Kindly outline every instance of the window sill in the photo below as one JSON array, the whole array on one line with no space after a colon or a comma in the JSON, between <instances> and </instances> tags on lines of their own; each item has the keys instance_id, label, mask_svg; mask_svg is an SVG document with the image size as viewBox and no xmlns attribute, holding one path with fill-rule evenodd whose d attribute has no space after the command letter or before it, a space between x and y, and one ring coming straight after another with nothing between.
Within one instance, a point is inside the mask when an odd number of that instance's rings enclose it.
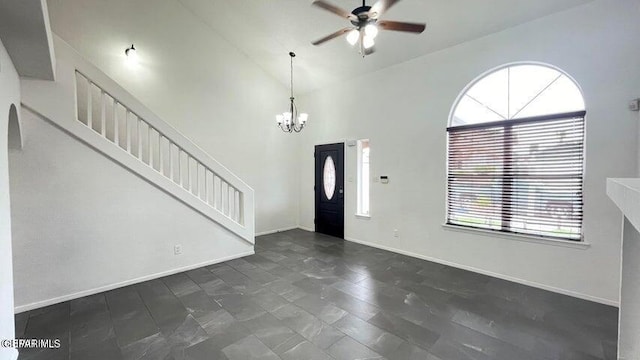
<instances>
[{"instance_id":1,"label":"window sill","mask_svg":"<svg viewBox=\"0 0 640 360\"><path fill-rule=\"evenodd\" d=\"M591 244L584 242L556 239L552 239L539 236L508 233L503 233L495 231L482 229L470 228L448 224L443 224L442 226L445 230L469 233L485 236L497 237L502 238L520 241L556 246L579 249L586 249L590 248Z\"/></svg>"},{"instance_id":2,"label":"window sill","mask_svg":"<svg viewBox=\"0 0 640 360\"><path fill-rule=\"evenodd\" d=\"M355 214L355 217L359 219L366 220L370 220L371 218L371 216L367 214Z\"/></svg>"}]
</instances>

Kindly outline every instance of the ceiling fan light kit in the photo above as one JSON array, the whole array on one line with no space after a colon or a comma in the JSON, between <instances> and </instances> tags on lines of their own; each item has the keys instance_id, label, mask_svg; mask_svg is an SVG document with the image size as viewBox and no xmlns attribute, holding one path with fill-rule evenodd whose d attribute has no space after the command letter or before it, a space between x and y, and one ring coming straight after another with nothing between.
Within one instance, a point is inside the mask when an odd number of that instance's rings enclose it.
<instances>
[{"instance_id":1,"label":"ceiling fan light kit","mask_svg":"<svg viewBox=\"0 0 640 360\"><path fill-rule=\"evenodd\" d=\"M344 28L311 43L316 46L343 35L347 34L346 38L347 42L353 46L359 43L360 52L363 57L372 53L375 51L375 39L380 29L385 30L397 31L421 34L425 29L426 25L421 23L411 23L382 20L378 18L399 0L380 0L372 6L367 6L364 0L361 6L356 8L350 13L343 9L329 3L324 0L316 0L311 4L349 20L352 26Z\"/></svg>"},{"instance_id":2,"label":"ceiling fan light kit","mask_svg":"<svg viewBox=\"0 0 640 360\"><path fill-rule=\"evenodd\" d=\"M276 114L276 121L281 130L288 133L299 132L303 129L310 116L306 113L298 113L293 91L293 58L297 55L293 52L288 52L291 59L290 66L291 93L290 98L289 109L281 114Z\"/></svg>"}]
</instances>

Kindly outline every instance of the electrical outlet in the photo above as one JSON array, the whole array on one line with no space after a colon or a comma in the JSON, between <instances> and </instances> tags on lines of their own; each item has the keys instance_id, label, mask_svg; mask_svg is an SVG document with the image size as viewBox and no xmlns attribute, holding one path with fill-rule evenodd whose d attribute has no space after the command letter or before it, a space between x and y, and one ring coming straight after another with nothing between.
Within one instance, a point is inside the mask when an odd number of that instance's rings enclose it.
<instances>
[{"instance_id":1,"label":"electrical outlet","mask_svg":"<svg viewBox=\"0 0 640 360\"><path fill-rule=\"evenodd\" d=\"M181 255L182 253L182 246L179 244L178 244L174 246L174 255Z\"/></svg>"},{"instance_id":2,"label":"electrical outlet","mask_svg":"<svg viewBox=\"0 0 640 360\"><path fill-rule=\"evenodd\" d=\"M629 110L634 111L640 111L640 99L635 99L629 103Z\"/></svg>"},{"instance_id":3,"label":"electrical outlet","mask_svg":"<svg viewBox=\"0 0 640 360\"><path fill-rule=\"evenodd\" d=\"M394 237L397 238L399 237L399 233L398 229L394 229L393 232Z\"/></svg>"}]
</instances>

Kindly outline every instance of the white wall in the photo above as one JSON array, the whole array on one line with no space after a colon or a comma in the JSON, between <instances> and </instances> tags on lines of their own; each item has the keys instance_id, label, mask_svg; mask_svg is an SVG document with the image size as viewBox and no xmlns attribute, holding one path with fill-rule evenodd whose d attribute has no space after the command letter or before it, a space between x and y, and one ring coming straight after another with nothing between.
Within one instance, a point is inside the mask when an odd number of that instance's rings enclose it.
<instances>
[{"instance_id":1,"label":"white wall","mask_svg":"<svg viewBox=\"0 0 640 360\"><path fill-rule=\"evenodd\" d=\"M12 62L5 48L0 41L0 339L14 339L14 310L12 263L12 237L9 190L8 155L8 124L10 107L13 103L19 110L20 104L20 85L18 75ZM13 349L0 348L0 360L13 359L17 356L17 352Z\"/></svg>"},{"instance_id":2,"label":"white wall","mask_svg":"<svg viewBox=\"0 0 640 360\"><path fill-rule=\"evenodd\" d=\"M176 1L172 0L111 1L89 0L49 0L49 9L53 31L85 57L130 92L162 119L168 122L254 188L256 201L256 233L297 226L298 178L297 164L291 161L289 153L297 147L297 137L282 133L275 124L274 114L284 111L288 102L288 89L270 76ZM124 60L124 49L135 42L140 59L139 67L128 67ZM288 67L288 59L284 53L283 67Z\"/></svg>"},{"instance_id":3,"label":"white wall","mask_svg":"<svg viewBox=\"0 0 640 360\"><path fill-rule=\"evenodd\" d=\"M640 269L640 234L630 221L625 218L623 234L623 253L621 278L621 298L619 322L619 337L618 350L620 359L627 360L638 359L640 356L640 302L637 301L640 297L640 280L638 276Z\"/></svg>"},{"instance_id":4,"label":"white wall","mask_svg":"<svg viewBox=\"0 0 640 360\"><path fill-rule=\"evenodd\" d=\"M301 176L300 221L303 227L313 229L313 145L348 139L367 138L371 140L371 169L374 176L389 175L390 184L371 183L371 220L362 220L355 217L355 183L346 182L345 237L455 265L610 304L617 304L621 240L620 213L605 195L605 178L610 177L627 177L636 174L637 116L627 110L626 104L630 99L638 97L640 46L636 36L640 33L640 8L636 0L598 1L404 63L304 96L305 109L314 119L303 134L300 155ZM518 61L540 61L558 66L576 79L584 91L588 114L587 125L584 233L586 242L592 245L586 249L519 241L488 235L447 230L441 226L445 222L446 176L446 129L450 110L457 96L468 83L487 70L503 64ZM355 148L347 148L347 178L355 176ZM399 238L393 238L393 228L399 229Z\"/></svg>"},{"instance_id":5,"label":"white wall","mask_svg":"<svg viewBox=\"0 0 640 360\"><path fill-rule=\"evenodd\" d=\"M254 253L252 245L131 172L24 108L22 118L24 132L28 134L22 151L10 153L11 186L14 250L15 303L17 312L124 285L128 283ZM174 255L175 244L182 244L183 255Z\"/></svg>"},{"instance_id":6,"label":"white wall","mask_svg":"<svg viewBox=\"0 0 640 360\"><path fill-rule=\"evenodd\" d=\"M21 80L24 127L29 134L22 151L10 154L11 182L14 258L15 304L18 312L105 290L146 279L247 255L253 253L253 229L248 234L233 227L226 231L222 220L205 212L198 212L188 197L161 182L167 180L136 161L131 165L131 157L105 141L78 122L76 115L75 86L75 69L80 70L135 112L149 121L196 157L207 159L178 135L161 126L161 121L92 65L84 60L64 42L56 38L57 82L28 79ZM233 181L233 177L212 160L208 166L243 191L248 199L253 194L241 184ZM183 255L174 256L174 245L182 245ZM245 214L246 224L253 224L252 214Z\"/></svg>"}]
</instances>

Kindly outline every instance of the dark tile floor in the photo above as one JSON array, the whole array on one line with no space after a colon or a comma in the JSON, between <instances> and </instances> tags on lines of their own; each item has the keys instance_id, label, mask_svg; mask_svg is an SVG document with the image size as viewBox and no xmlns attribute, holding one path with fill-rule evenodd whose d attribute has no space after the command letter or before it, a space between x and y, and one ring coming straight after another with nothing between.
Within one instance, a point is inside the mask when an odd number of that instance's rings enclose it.
<instances>
[{"instance_id":1,"label":"dark tile floor","mask_svg":"<svg viewBox=\"0 0 640 360\"><path fill-rule=\"evenodd\" d=\"M16 315L17 338L61 338L63 345L59 350L23 351L19 359L77 360L160 359L169 360L230 359L234 360L261 359L303 360L312 359L413 359L418 360L499 359L518 360L541 359L616 359L617 309L548 292L300 230L296 230L257 238L255 255Z\"/></svg>"}]
</instances>

